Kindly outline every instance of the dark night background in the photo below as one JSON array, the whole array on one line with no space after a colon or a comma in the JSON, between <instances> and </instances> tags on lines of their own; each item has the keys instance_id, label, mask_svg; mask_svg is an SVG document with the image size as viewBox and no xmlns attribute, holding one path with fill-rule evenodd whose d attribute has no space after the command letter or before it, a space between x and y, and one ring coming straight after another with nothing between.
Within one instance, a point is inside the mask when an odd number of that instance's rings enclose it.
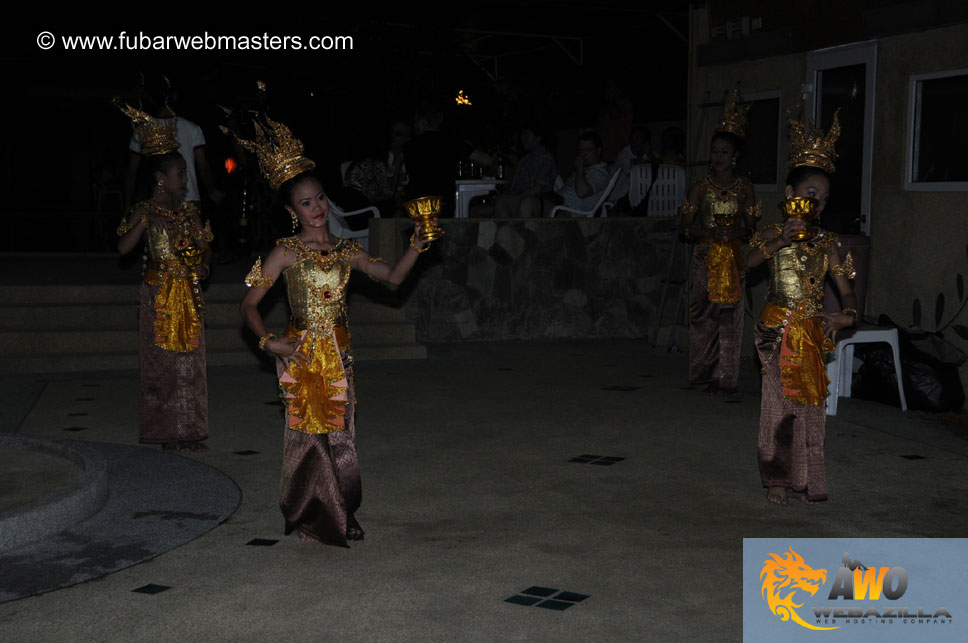
<instances>
[{"instance_id":1,"label":"dark night background","mask_svg":"<svg viewBox=\"0 0 968 643\"><path fill-rule=\"evenodd\" d=\"M459 3L443 12L378 8L338 12L317 4L311 9L286 5L274 14L270 6L260 5L259 12L214 15L153 5L144 15L128 16L106 9L78 20L61 13L18 18L2 46L4 123L0 197L6 217L22 218L28 212L94 209L93 183L115 180L126 164L129 121L108 103L115 94L134 101L140 71L166 73L178 90L177 113L203 126L212 168L219 173L231 147L216 127L225 120L217 104L233 107L262 107L255 80L262 80L268 87L264 106L272 117L289 125L326 175L335 177L339 163L369 149L386 150L391 118L411 119L418 99L437 98L448 108L445 129L477 146L492 149L510 145L515 129L531 118L559 131L594 126L603 105L604 84L611 79L633 103L637 123L685 119L687 69L688 3L667 1L656 3ZM64 51L59 42L51 51L40 50L35 41L42 30L61 36L136 34L156 35L299 35L305 43L311 35L353 36L352 51ZM461 88L473 101L472 108L456 108L453 98Z\"/></svg>"}]
</instances>

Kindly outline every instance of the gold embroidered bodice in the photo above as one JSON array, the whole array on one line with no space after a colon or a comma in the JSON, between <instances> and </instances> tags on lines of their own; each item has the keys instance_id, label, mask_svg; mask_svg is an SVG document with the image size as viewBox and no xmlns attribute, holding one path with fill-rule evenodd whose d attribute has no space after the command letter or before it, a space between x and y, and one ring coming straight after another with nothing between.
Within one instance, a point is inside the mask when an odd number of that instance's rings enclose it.
<instances>
[{"instance_id":1,"label":"gold embroidered bodice","mask_svg":"<svg viewBox=\"0 0 968 643\"><path fill-rule=\"evenodd\" d=\"M339 239L331 251L326 252L314 250L295 237L288 237L275 242L298 255L296 259L284 272L293 325L299 329L306 329L321 333L330 332L335 326L346 326L346 288L351 272L350 259L363 248L358 242Z\"/></svg>"},{"instance_id":2,"label":"gold embroidered bodice","mask_svg":"<svg viewBox=\"0 0 968 643\"><path fill-rule=\"evenodd\" d=\"M193 203L182 202L177 210L172 211L161 208L149 202L144 202L137 207L145 206L148 210L148 214L145 218L145 226L147 235L146 250L148 259L170 265L178 265L182 262L178 250L202 240L196 230L194 221L198 213L198 207Z\"/></svg>"},{"instance_id":3,"label":"gold embroidered bodice","mask_svg":"<svg viewBox=\"0 0 968 643\"><path fill-rule=\"evenodd\" d=\"M737 218L742 212L741 206L745 200L745 189L748 179L740 178L725 189L715 185L707 175L699 181L703 189L695 224L707 228L733 225Z\"/></svg>"},{"instance_id":4,"label":"gold embroidered bodice","mask_svg":"<svg viewBox=\"0 0 968 643\"><path fill-rule=\"evenodd\" d=\"M777 251L769 263L770 276L767 300L783 308L793 308L806 303L814 305L817 313L821 308L824 295L824 280L829 267L828 258L830 253L838 244L836 234L819 229L817 236L808 241L794 243ZM782 225L774 224L766 229L773 230L779 235L782 231Z\"/></svg>"}]
</instances>

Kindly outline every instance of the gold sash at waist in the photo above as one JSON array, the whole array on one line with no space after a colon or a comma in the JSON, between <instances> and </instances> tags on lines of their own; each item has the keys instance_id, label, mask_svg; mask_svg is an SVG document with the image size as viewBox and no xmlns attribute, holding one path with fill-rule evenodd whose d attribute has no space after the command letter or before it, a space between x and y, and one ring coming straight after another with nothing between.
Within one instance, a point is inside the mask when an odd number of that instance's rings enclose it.
<instances>
[{"instance_id":1,"label":"gold sash at waist","mask_svg":"<svg viewBox=\"0 0 968 643\"><path fill-rule=\"evenodd\" d=\"M349 335L345 326L338 326L328 333L318 333L291 325L284 337L302 337L304 341L298 350L308 358L308 362L293 359L280 374L279 381L282 397L288 409L288 429L316 434L336 432L346 428L345 419L348 381L341 354L349 344Z\"/></svg>"},{"instance_id":2,"label":"gold sash at waist","mask_svg":"<svg viewBox=\"0 0 968 643\"><path fill-rule=\"evenodd\" d=\"M717 241L706 242L708 250L705 260L707 275L707 287L710 302L722 304L732 304L738 302L742 296L741 285L741 274L744 269L744 263L739 240L727 241Z\"/></svg>"},{"instance_id":3,"label":"gold sash at waist","mask_svg":"<svg viewBox=\"0 0 968 643\"><path fill-rule=\"evenodd\" d=\"M826 400L829 381L826 373L825 354L834 350L834 343L823 334L822 322L816 305L812 302L805 302L792 308L785 308L767 301L760 316L760 321L782 328L782 333L779 360L781 386L784 397L804 405L819 406Z\"/></svg>"}]
</instances>

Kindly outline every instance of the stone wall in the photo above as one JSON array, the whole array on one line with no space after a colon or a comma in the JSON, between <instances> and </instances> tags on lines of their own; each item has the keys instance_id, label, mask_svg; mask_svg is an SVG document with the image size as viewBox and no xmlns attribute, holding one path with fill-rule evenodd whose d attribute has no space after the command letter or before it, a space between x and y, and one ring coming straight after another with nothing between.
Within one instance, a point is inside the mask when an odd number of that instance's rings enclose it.
<instances>
[{"instance_id":1,"label":"stone wall","mask_svg":"<svg viewBox=\"0 0 968 643\"><path fill-rule=\"evenodd\" d=\"M644 337L654 324L661 293L660 278L666 267L676 224L672 218L538 219L527 220L481 219L445 220L440 223L446 234L421 257L412 275L399 291L412 322L416 325L418 341L446 341L615 337ZM410 223L402 220L386 219L371 221L370 252L391 260L404 251Z\"/></svg>"}]
</instances>

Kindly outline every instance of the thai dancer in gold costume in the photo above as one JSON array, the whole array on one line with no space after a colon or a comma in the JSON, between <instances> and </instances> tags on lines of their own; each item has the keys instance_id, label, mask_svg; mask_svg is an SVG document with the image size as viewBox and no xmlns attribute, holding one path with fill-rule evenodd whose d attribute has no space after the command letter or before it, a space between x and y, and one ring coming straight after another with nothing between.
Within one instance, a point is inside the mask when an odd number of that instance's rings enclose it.
<instances>
[{"instance_id":1,"label":"thai dancer in gold costume","mask_svg":"<svg viewBox=\"0 0 968 643\"><path fill-rule=\"evenodd\" d=\"M267 119L265 127L257 126L257 140L239 142L258 155L261 169L293 219L294 236L279 239L263 263L258 259L245 281L250 288L241 305L242 316L253 333L260 338L259 346L276 357L281 396L287 408L280 508L285 518L285 534L298 529L302 539L347 547L349 540L362 540L364 533L354 515L361 503L361 482L355 438L355 403L353 361L346 316L346 288L351 270L360 270L375 279L400 285L429 243L419 239L420 225L411 240L410 247L393 267L367 254L357 242L333 237L328 230L329 201L319 180L310 172L316 164L302 155L303 146L285 126ZM288 328L280 337L268 331L257 306L280 275L284 275L292 317Z\"/></svg>"},{"instance_id":2,"label":"thai dancer in gold costume","mask_svg":"<svg viewBox=\"0 0 968 643\"><path fill-rule=\"evenodd\" d=\"M808 505L827 498L824 451L827 385L825 354L833 350L837 330L857 324L856 299L848 279L855 277L850 253L841 263L836 235L815 226L829 198L830 176L834 171L834 144L841 131L836 112L828 134L815 130L809 133L803 122L792 121L790 167L785 190L787 200L781 204L786 222L770 225L753 237L747 263L751 268L767 260L770 274L766 301L756 326L755 339L762 367L762 396L758 443L758 466L770 503L787 505L789 490ZM843 309L839 312L823 313L824 280L828 273L838 289Z\"/></svg>"},{"instance_id":3,"label":"thai dancer in gold costume","mask_svg":"<svg viewBox=\"0 0 968 643\"><path fill-rule=\"evenodd\" d=\"M713 135L711 143L711 173L694 183L682 208L682 231L684 236L695 244L690 272L691 292L689 312L690 340L690 384L705 385L705 392L722 393L735 400L740 397L737 387L744 315L743 296L745 269L741 245L752 233L758 211L752 184L747 178L736 176L735 166L745 129L748 106L737 105L738 93L734 92Z\"/></svg>"},{"instance_id":4,"label":"thai dancer in gold costume","mask_svg":"<svg viewBox=\"0 0 968 643\"><path fill-rule=\"evenodd\" d=\"M187 182L185 160L177 150L175 118L166 125L143 112L118 101L117 105L131 118L142 145L140 152L149 159L150 172L154 182L151 197L134 205L118 229L120 253L125 254L137 248L142 236L146 237L145 267L140 294L140 442L159 443L168 451L206 451L203 441L208 437L208 407L202 297L199 282L208 275L211 256L209 249L212 235L209 225L202 226L197 205L183 201Z\"/></svg>"}]
</instances>

